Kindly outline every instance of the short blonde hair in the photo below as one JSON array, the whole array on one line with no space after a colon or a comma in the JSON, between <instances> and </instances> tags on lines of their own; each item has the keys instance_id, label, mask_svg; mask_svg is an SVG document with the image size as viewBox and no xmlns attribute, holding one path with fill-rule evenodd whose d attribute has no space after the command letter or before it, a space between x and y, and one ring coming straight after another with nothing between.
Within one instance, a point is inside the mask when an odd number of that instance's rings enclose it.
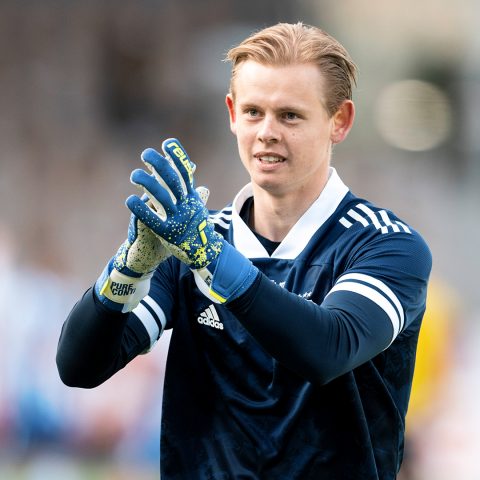
<instances>
[{"instance_id":1,"label":"short blonde hair","mask_svg":"<svg viewBox=\"0 0 480 480\"><path fill-rule=\"evenodd\" d=\"M254 33L238 45L227 52L226 60L232 62L232 69L230 85L230 92L234 97L234 82L238 68L245 61L252 60L265 65L284 65L310 63L317 64L325 80L326 91L325 100L327 112L331 116L337 111L343 101L352 98L353 87L356 83L357 69L345 48L335 39L321 29L298 22L297 24L280 23Z\"/></svg>"}]
</instances>

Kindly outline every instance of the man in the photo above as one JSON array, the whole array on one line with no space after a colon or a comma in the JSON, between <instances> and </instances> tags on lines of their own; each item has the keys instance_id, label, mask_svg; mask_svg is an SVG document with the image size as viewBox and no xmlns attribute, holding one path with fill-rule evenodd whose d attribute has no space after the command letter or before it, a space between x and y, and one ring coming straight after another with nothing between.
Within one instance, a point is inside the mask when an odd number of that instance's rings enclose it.
<instances>
[{"instance_id":1,"label":"man","mask_svg":"<svg viewBox=\"0 0 480 480\"><path fill-rule=\"evenodd\" d=\"M74 308L64 326L56 359L62 380L69 385L94 387L111 376L137 355L150 350L165 328L172 328L164 390L161 450L161 479L394 479L401 465L405 417L413 373L416 344L424 308L432 255L419 234L389 211L377 207L350 192L330 164L332 146L344 140L352 126L355 108L351 98L356 69L342 45L319 29L300 24L279 24L255 33L227 54L233 66L230 92L226 97L231 129L237 139L240 157L252 181L236 195L232 205L209 215L204 205L205 191L194 188L194 166L178 141L170 138L163 143L164 156L149 148L141 156L150 171L134 170L131 181L141 187L147 196L129 198L126 203L132 212L129 236L97 281Z\"/></svg>"}]
</instances>

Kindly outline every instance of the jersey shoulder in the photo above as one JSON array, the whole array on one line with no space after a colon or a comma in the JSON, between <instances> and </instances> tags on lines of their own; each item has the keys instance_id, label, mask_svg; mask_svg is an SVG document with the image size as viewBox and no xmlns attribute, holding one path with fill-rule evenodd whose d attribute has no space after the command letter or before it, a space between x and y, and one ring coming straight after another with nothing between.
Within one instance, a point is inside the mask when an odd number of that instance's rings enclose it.
<instances>
[{"instance_id":1,"label":"jersey shoulder","mask_svg":"<svg viewBox=\"0 0 480 480\"><path fill-rule=\"evenodd\" d=\"M376 205L369 201L355 196L350 192L337 210L335 217L335 222L341 227L340 232L347 235L343 235L347 241L348 237L354 237L358 243L384 241L402 241L406 238L408 243L416 243L425 245L428 248L425 241L420 233L390 210Z\"/></svg>"},{"instance_id":2,"label":"jersey shoulder","mask_svg":"<svg viewBox=\"0 0 480 480\"><path fill-rule=\"evenodd\" d=\"M412 234L413 229L406 223L399 218L391 211L377 206L366 200L357 197L349 193L338 212L339 222L344 228L349 229L353 227L358 230L367 229L373 233L383 234L404 232L402 233Z\"/></svg>"},{"instance_id":3,"label":"jersey shoulder","mask_svg":"<svg viewBox=\"0 0 480 480\"><path fill-rule=\"evenodd\" d=\"M428 278L432 264L432 254L426 242L420 233L390 210L375 205L367 200L359 198L350 193L338 210L335 221L340 232L336 242L348 255L352 262L357 263L360 258L364 262L386 266L393 262L398 263L397 267L403 270L407 268L424 278Z\"/></svg>"}]
</instances>

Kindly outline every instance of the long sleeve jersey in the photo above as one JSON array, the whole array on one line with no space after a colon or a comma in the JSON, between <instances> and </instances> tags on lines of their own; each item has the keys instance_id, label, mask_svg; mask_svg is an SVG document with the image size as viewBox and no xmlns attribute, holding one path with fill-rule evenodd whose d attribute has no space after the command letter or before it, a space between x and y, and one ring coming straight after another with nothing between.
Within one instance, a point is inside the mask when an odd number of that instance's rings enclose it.
<instances>
[{"instance_id":1,"label":"long sleeve jersey","mask_svg":"<svg viewBox=\"0 0 480 480\"><path fill-rule=\"evenodd\" d=\"M150 292L133 312L125 314L111 312L97 301L91 288L76 305L63 326L56 360L62 378L69 386L94 387L110 377L138 355L149 351L165 329L172 329L164 384L161 435L161 478L189 480L224 479L339 479L386 480L395 478L402 460L406 412L412 381L417 340L425 305L428 278L431 268L431 254L421 235L392 213L353 195L332 168L329 180L320 196L273 251L248 226L241 208L252 199L252 188L248 184L228 207L210 214L217 230L261 271L256 281L243 296L226 305L214 304L197 289L191 270L173 257L161 264L153 275Z\"/></svg>"}]
</instances>

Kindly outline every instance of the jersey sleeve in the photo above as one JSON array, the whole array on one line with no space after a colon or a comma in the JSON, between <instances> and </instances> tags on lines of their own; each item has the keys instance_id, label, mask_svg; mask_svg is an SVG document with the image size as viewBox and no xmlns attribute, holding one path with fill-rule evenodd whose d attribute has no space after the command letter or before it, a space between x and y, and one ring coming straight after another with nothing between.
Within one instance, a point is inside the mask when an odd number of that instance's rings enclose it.
<instances>
[{"instance_id":1,"label":"jersey sleeve","mask_svg":"<svg viewBox=\"0 0 480 480\"><path fill-rule=\"evenodd\" d=\"M408 328L423 315L425 308L427 285L432 263L431 253L425 242L416 232L408 230L408 232L392 233L386 235L378 234L353 252L345 270L338 278L322 304L327 309L342 309L344 305L349 305L349 313L354 316L363 317L367 320L375 315L382 315L391 329L390 345L402 331Z\"/></svg>"},{"instance_id":2,"label":"jersey sleeve","mask_svg":"<svg viewBox=\"0 0 480 480\"><path fill-rule=\"evenodd\" d=\"M369 242L364 242L357 250L353 249L347 266L337 267L341 270L336 281L320 305L314 303L286 290L275 284L262 274L247 293L227 306L264 349L279 361L306 379L315 383L324 384L366 362L386 349L400 332L416 321L420 322L425 307L426 289L431 266L431 253L420 236L408 236L398 233L396 237L375 237Z\"/></svg>"},{"instance_id":3,"label":"jersey sleeve","mask_svg":"<svg viewBox=\"0 0 480 480\"><path fill-rule=\"evenodd\" d=\"M122 368L136 356L148 348L149 340L144 328L131 313L123 313L110 310L97 300L93 288L89 288L72 309L62 328L57 349L56 362L60 377L66 385L75 387L92 388L102 383Z\"/></svg>"},{"instance_id":4,"label":"jersey sleeve","mask_svg":"<svg viewBox=\"0 0 480 480\"><path fill-rule=\"evenodd\" d=\"M175 283L172 277L176 262L164 261L153 275L149 293L131 313L113 312L97 300L93 288L89 289L72 309L63 326L58 344L56 359L58 371L63 382L70 386L92 388L104 382L137 356L151 350L167 326L167 318L173 317Z\"/></svg>"},{"instance_id":5,"label":"jersey sleeve","mask_svg":"<svg viewBox=\"0 0 480 480\"><path fill-rule=\"evenodd\" d=\"M146 331L150 340L149 346L146 352L152 349L162 334L164 330L173 326L173 320L175 316L175 295L180 265L177 260L171 258L159 265L152 278L149 292L132 312L136 319L142 324Z\"/></svg>"}]
</instances>

